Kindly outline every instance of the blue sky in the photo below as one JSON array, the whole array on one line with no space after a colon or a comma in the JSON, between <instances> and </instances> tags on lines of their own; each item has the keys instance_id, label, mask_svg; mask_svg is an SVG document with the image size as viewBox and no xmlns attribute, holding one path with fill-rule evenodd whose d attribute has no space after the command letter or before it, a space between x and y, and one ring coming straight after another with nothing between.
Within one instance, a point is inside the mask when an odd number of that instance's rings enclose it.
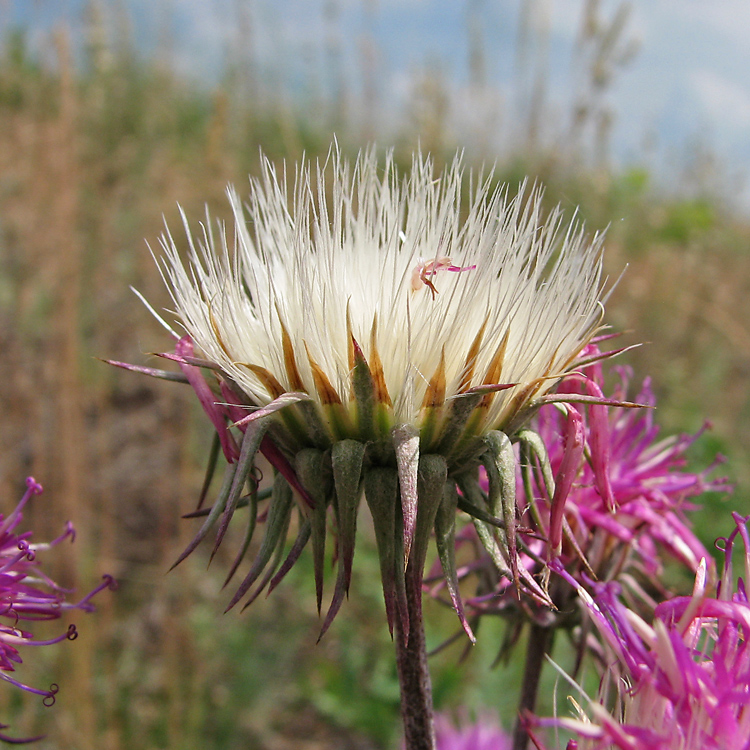
<instances>
[{"instance_id":1,"label":"blue sky","mask_svg":"<svg viewBox=\"0 0 750 750\"><path fill-rule=\"evenodd\" d=\"M633 123L626 131L657 126L677 144L682 139L698 134L707 138L730 163L750 164L750 17L750 3L739 0L657 0L637 3L634 24L641 39L641 51L629 72L623 76L617 102L624 113L630 113Z\"/></svg>"},{"instance_id":2,"label":"blue sky","mask_svg":"<svg viewBox=\"0 0 750 750\"><path fill-rule=\"evenodd\" d=\"M362 84L363 45L373 42L371 62L378 95L377 125L387 139L388 124L403 116L414 99L415 81L425 69L438 70L451 99L451 135L457 141L473 137L478 122L499 143L518 138L519 102L527 101L531 75L518 73L517 46L521 0L118 0L99 0L105 10L123 2L129 9L141 46L156 49L160 30L168 27L172 40L171 58L183 73L209 79L220 69L230 48L243 49L292 97L302 89L330 84L331 61L326 51L339 49L339 65L354 100ZM699 144L707 146L732 175L750 172L750 0L632 0L624 41L637 44L637 55L616 75L605 96L606 104L615 114L611 143L613 158L619 163L646 162L659 171L687 160ZM529 58L545 69L550 138L560 137L578 81L572 55L581 17L583 0L526 0L539 44ZM29 24L32 41L43 51L50 26L62 19L80 36L83 0L7 0L0 4L0 22ZM484 51L485 84L480 97L469 85L469 27ZM601 17L611 20L621 1L600 0ZM249 36L244 40L238 7L247 10ZM335 22L325 15L325 8L334 10Z\"/></svg>"}]
</instances>

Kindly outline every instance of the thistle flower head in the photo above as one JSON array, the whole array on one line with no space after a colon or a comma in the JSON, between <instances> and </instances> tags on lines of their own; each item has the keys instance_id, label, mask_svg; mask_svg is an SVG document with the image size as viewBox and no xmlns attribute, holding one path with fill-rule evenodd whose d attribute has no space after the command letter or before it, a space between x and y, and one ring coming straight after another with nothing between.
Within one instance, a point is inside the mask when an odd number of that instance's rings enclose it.
<instances>
[{"instance_id":1,"label":"thistle flower head","mask_svg":"<svg viewBox=\"0 0 750 750\"><path fill-rule=\"evenodd\" d=\"M443 176L435 176L431 160L415 157L409 177L400 180L391 154L381 169L372 149L351 165L336 152L324 166L300 165L291 180L266 161L261 179L253 179L246 217L238 194L229 192L235 220L233 240L206 227L198 241L192 240L188 269L183 264L170 234L164 239L165 272L180 320L195 343L257 405L267 404L286 392L307 392L321 413L328 439L369 439L402 423L419 427L424 448L437 446L454 398L484 385L512 386L484 400L483 413L471 430L476 434L504 427L534 397L548 390L568 367L599 323L601 237L589 242L580 227L571 226L563 238L559 211L543 221L538 189L511 200L486 177L472 186L467 208L462 206L464 182L459 158ZM379 420L375 425L353 391L352 375L361 359L368 363Z\"/></svg>"},{"instance_id":2,"label":"thistle flower head","mask_svg":"<svg viewBox=\"0 0 750 750\"><path fill-rule=\"evenodd\" d=\"M335 517L339 572L324 631L349 588L358 506L363 490L375 525L389 624L405 617L405 581L421 583L427 545L434 530L445 574L454 582L454 529L457 504L489 522L484 540L519 586L524 575L517 565L513 439L520 426L542 402L550 388L568 370L601 321L601 236L589 240L575 223L562 234L559 210L543 221L540 190L511 199L486 176L470 182L466 206L461 159L438 177L429 158L415 157L409 176L400 179L391 154L381 168L372 149L351 164L335 151L323 165L301 164L290 178L266 161L260 178L251 180L249 203L244 208L235 192L229 193L234 215L233 237L207 223L196 241L185 221L190 251L186 266L170 233L163 238L163 273L186 335L178 339L175 355L183 376L142 368L130 368L191 384L211 419L230 468L203 526L178 563L218 524L216 550L247 486L252 520L258 513L252 466L257 451L264 453L278 471L267 516L265 542L229 606L248 593L251 602L265 586L275 586L311 539L320 605L328 515ZM300 532L285 560L284 543L296 496L300 502ZM480 463L491 468L489 502L471 494ZM256 525L254 520L228 577L237 570ZM529 576L525 581L542 601L546 595ZM457 588L452 588L452 603L463 619Z\"/></svg>"},{"instance_id":3,"label":"thistle flower head","mask_svg":"<svg viewBox=\"0 0 750 750\"><path fill-rule=\"evenodd\" d=\"M19 627L20 622L57 619L67 610L94 611L90 599L105 587L114 588L114 580L106 575L103 582L77 603L66 602L66 594L71 593L63 589L43 573L39 566L38 555L67 539L74 539L75 533L72 524L68 523L63 534L52 542L39 544L30 542L31 532L17 534L16 530L22 521L22 511L29 499L43 490L31 476L27 481L27 490L16 508L6 517L0 514L0 679L42 697L45 705L53 705L58 688L54 683L49 689L37 689L21 683L10 675L22 661L19 651L20 647L49 645L66 640L74 640L77 636L76 628L72 624L59 636L46 641L35 640L32 633ZM35 739L19 740L0 735L0 740L17 743Z\"/></svg>"}]
</instances>

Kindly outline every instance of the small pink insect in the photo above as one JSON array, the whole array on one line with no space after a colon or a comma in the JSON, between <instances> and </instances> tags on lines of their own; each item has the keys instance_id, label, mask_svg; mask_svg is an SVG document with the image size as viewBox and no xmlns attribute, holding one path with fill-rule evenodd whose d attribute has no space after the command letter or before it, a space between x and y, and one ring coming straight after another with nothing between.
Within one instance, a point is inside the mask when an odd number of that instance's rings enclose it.
<instances>
[{"instance_id":1,"label":"small pink insect","mask_svg":"<svg viewBox=\"0 0 750 750\"><path fill-rule=\"evenodd\" d=\"M420 259L420 261L413 271L411 279L411 286L413 291L417 291L423 286L427 286L430 290L433 300L438 292L432 281L432 277L439 271L444 270L454 272L461 272L476 269L476 265L461 267L453 265L450 257L444 256L437 259L425 260Z\"/></svg>"}]
</instances>

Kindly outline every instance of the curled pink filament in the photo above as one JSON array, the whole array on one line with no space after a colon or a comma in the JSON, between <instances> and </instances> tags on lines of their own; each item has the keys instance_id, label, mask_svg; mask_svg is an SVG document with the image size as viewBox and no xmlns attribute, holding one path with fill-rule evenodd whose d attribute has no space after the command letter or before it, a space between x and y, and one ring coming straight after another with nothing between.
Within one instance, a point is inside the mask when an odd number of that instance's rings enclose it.
<instances>
[{"instance_id":1,"label":"curled pink filament","mask_svg":"<svg viewBox=\"0 0 750 750\"><path fill-rule=\"evenodd\" d=\"M433 298L438 292L433 283L432 279L438 271L447 270L455 273L476 269L476 265L464 267L453 265L450 257L445 256L438 258L425 261L421 260L412 272L411 285L413 291L418 291L423 285L429 288Z\"/></svg>"}]
</instances>

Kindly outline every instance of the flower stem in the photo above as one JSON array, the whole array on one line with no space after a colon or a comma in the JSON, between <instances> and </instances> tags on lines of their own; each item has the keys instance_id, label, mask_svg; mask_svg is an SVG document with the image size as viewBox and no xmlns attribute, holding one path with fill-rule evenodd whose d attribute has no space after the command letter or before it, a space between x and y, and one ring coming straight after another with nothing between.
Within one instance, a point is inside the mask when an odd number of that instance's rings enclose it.
<instances>
[{"instance_id":1,"label":"flower stem","mask_svg":"<svg viewBox=\"0 0 750 750\"><path fill-rule=\"evenodd\" d=\"M406 581L406 601L409 624L408 637L403 631L400 618L396 616L396 655L401 697L401 710L404 727L405 745L406 750L434 750L435 746L431 681L428 669L422 608L421 571L415 575L414 570L407 570Z\"/></svg>"},{"instance_id":2,"label":"flower stem","mask_svg":"<svg viewBox=\"0 0 750 750\"><path fill-rule=\"evenodd\" d=\"M519 704L519 710L513 736L513 750L526 750L528 743L528 734L523 720L524 714L535 710L541 672L546 654L551 652L553 629L533 623L530 628L527 646L526 660Z\"/></svg>"}]
</instances>

